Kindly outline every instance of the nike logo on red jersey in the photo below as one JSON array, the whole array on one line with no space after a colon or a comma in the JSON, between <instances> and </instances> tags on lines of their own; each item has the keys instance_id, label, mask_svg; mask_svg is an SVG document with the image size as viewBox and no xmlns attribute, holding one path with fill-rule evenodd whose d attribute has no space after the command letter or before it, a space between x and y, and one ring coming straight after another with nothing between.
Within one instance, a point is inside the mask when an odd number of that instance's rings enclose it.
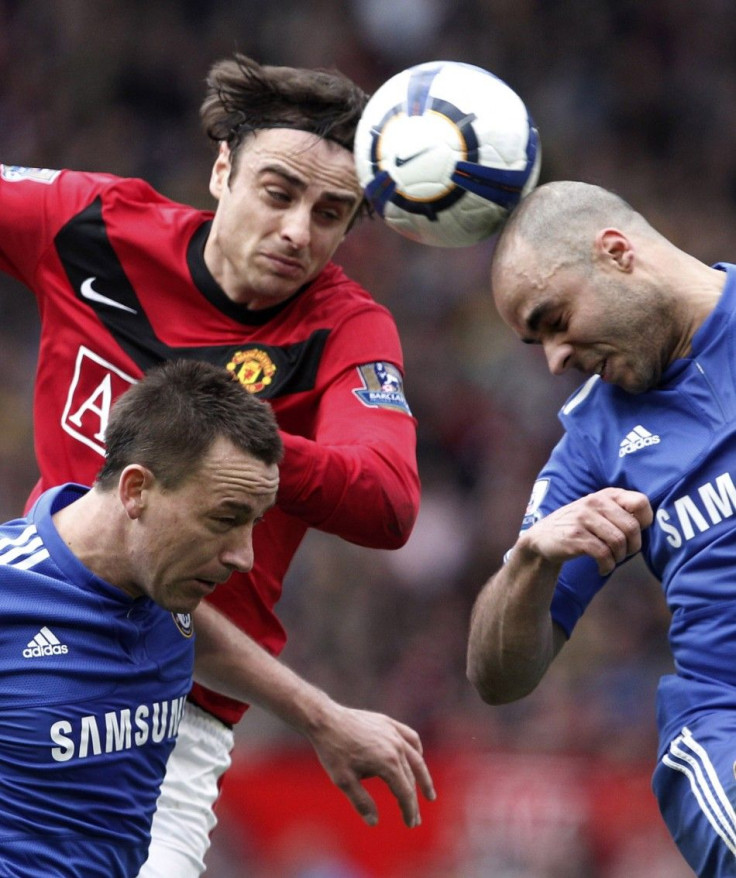
<instances>
[{"instance_id":1,"label":"nike logo on red jersey","mask_svg":"<svg viewBox=\"0 0 736 878\"><path fill-rule=\"evenodd\" d=\"M93 284L96 280L96 277L89 277L80 285L80 294L86 299L101 304L106 305L135 314L138 312L134 309L129 307L98 292L93 288Z\"/></svg>"}]
</instances>

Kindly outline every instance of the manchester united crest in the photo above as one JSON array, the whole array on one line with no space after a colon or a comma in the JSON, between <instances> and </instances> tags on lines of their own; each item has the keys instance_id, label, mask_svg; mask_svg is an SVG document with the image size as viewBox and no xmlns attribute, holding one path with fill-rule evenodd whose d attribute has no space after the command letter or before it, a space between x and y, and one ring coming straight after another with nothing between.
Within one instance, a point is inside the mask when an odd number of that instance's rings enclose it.
<instances>
[{"instance_id":1,"label":"manchester united crest","mask_svg":"<svg viewBox=\"0 0 736 878\"><path fill-rule=\"evenodd\" d=\"M253 348L243 351L237 351L232 357L226 368L233 374L249 393L256 394L260 392L271 383L276 372L276 366L266 352L257 348Z\"/></svg>"}]
</instances>

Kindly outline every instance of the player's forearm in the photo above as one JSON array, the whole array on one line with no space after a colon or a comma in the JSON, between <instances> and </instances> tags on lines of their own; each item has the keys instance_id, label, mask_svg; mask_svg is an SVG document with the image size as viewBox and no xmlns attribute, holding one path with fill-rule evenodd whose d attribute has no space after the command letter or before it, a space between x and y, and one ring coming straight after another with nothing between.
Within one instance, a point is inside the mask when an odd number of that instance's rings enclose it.
<instances>
[{"instance_id":1,"label":"player's forearm","mask_svg":"<svg viewBox=\"0 0 736 878\"><path fill-rule=\"evenodd\" d=\"M541 680L564 640L558 628L552 623L549 608L558 570L517 545L508 562L486 585L477 598L471 618L467 657L467 676L484 700L493 705L517 700L532 691Z\"/></svg>"},{"instance_id":2,"label":"player's forearm","mask_svg":"<svg viewBox=\"0 0 736 878\"><path fill-rule=\"evenodd\" d=\"M197 682L217 692L240 701L259 705L301 733L310 736L314 728L322 722L334 704L326 694L310 684L265 650L208 603L203 602L194 614L196 636L194 676Z\"/></svg>"},{"instance_id":3,"label":"player's forearm","mask_svg":"<svg viewBox=\"0 0 736 878\"><path fill-rule=\"evenodd\" d=\"M394 549L404 544L410 535L418 513L420 493L412 425L407 418L406 423L398 426L390 444L381 441L380 437L366 435L361 444L327 445L284 433L285 454L281 469L278 504L282 510L299 518L312 526L357 544L373 548Z\"/></svg>"}]
</instances>

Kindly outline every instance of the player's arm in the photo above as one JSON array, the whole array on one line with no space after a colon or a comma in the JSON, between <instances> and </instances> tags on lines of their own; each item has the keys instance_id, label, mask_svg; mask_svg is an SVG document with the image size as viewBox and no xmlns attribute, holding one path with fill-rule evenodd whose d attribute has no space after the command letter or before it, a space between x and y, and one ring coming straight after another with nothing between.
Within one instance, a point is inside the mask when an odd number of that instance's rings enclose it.
<instances>
[{"instance_id":1,"label":"player's arm","mask_svg":"<svg viewBox=\"0 0 736 878\"><path fill-rule=\"evenodd\" d=\"M584 555L595 559L601 576L611 573L616 565L641 549L641 530L652 522L652 512L648 499L641 493L615 488L607 488L581 498L547 515L521 534L506 563L481 591L472 611L467 654L467 676L484 700L494 705L520 699L534 689L565 642L565 634L551 619L550 606L560 570L565 562Z\"/></svg>"},{"instance_id":2,"label":"player's arm","mask_svg":"<svg viewBox=\"0 0 736 878\"><path fill-rule=\"evenodd\" d=\"M388 549L399 548L408 539L418 514L420 495L420 484L416 459L416 425L413 418L402 412L363 412L356 408L351 419L342 417L341 435L336 437L334 423L329 432L333 435L310 440L300 436L282 433L285 451L280 470L279 506L286 512L296 516L311 526L367 547Z\"/></svg>"},{"instance_id":3,"label":"player's arm","mask_svg":"<svg viewBox=\"0 0 736 878\"><path fill-rule=\"evenodd\" d=\"M341 706L263 649L208 603L202 602L195 613L195 677L198 682L231 698L259 705L281 719L309 740L331 780L345 793L365 822L372 826L379 820L375 802L361 783L364 778L379 777L388 785L398 802L406 825L412 827L421 823L416 786L428 800L435 798L431 777L423 757L420 738L413 729L385 715Z\"/></svg>"},{"instance_id":4,"label":"player's arm","mask_svg":"<svg viewBox=\"0 0 736 878\"><path fill-rule=\"evenodd\" d=\"M279 508L309 525L365 547L395 549L407 541L419 510L420 486L416 457L416 422L403 395L403 359L397 328L389 312L360 298L347 319L342 320L329 335L317 374L314 417L307 437L284 433L285 454L280 469ZM345 294L350 296L350 284L346 284Z\"/></svg>"}]
</instances>

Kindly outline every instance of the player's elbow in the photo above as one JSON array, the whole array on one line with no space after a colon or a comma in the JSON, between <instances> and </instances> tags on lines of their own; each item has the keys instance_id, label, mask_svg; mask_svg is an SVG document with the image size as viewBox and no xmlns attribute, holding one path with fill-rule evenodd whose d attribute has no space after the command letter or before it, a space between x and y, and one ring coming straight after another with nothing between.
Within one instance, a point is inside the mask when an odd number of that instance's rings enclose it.
<instances>
[{"instance_id":1,"label":"player's elbow","mask_svg":"<svg viewBox=\"0 0 736 878\"><path fill-rule=\"evenodd\" d=\"M408 497L404 503L394 504L390 509L389 519L392 524L386 530L386 539L388 544L385 548L392 549L399 549L407 543L413 531L419 513L419 501L418 496L414 498Z\"/></svg>"},{"instance_id":2,"label":"player's elbow","mask_svg":"<svg viewBox=\"0 0 736 878\"><path fill-rule=\"evenodd\" d=\"M479 668L475 665L468 663L466 674L469 681L484 702L491 705L498 705L506 703L513 700L505 696L505 693L500 692L492 675L487 674L483 669Z\"/></svg>"},{"instance_id":3,"label":"player's elbow","mask_svg":"<svg viewBox=\"0 0 736 878\"><path fill-rule=\"evenodd\" d=\"M482 700L491 705L500 705L519 700L533 691L539 681L537 678L522 677L506 672L488 659L488 657L475 652L472 647L468 650L466 666L466 675L468 680L475 689Z\"/></svg>"},{"instance_id":4,"label":"player's elbow","mask_svg":"<svg viewBox=\"0 0 736 878\"><path fill-rule=\"evenodd\" d=\"M404 486L401 490L395 489L391 491L382 490L371 506L371 517L377 525L371 529L364 527L364 544L371 548L390 550L399 549L407 543L412 533L418 517L420 502L420 491L418 485L416 487Z\"/></svg>"}]
</instances>

